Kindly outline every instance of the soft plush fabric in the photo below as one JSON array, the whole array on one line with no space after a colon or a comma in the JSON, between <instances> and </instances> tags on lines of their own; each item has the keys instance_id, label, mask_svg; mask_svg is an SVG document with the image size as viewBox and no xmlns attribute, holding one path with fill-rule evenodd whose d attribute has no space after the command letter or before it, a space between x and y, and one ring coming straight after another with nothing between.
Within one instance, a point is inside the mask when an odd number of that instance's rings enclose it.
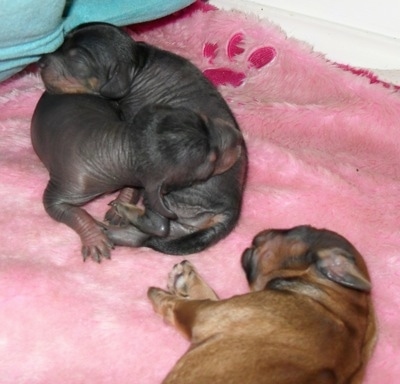
<instances>
[{"instance_id":1,"label":"soft plush fabric","mask_svg":"<svg viewBox=\"0 0 400 384\"><path fill-rule=\"evenodd\" d=\"M379 321L379 341L367 371L365 384L397 384L400 376L400 212L400 93L396 87L381 83L371 76L360 76L329 62L304 43L288 38L274 25L239 12L217 11L186 13L154 24L131 28L132 36L170 50L189 58L215 82L233 110L243 130L249 151L249 172L242 213L238 226L228 237L204 252L188 257L221 296L226 297L248 291L239 257L257 232L267 228L285 228L300 224L329 228L346 236L363 254L370 270L373 286L372 295ZM98 264L91 261L83 263L80 253L80 239L71 229L47 217L40 198L48 180L47 172L32 150L29 132L31 114L44 88L36 72L28 72L10 79L0 85L0 342L0 380L2 384L88 384L158 384L188 346L188 341L154 314L145 294L149 286L165 287L167 275L173 265L184 258L164 255L148 249L116 248L111 260ZM87 209L99 220L103 217L113 196L106 196L88 205Z\"/></svg>"},{"instance_id":2,"label":"soft plush fabric","mask_svg":"<svg viewBox=\"0 0 400 384\"><path fill-rule=\"evenodd\" d=\"M44 53L53 51L62 43L64 34L76 26L84 22L99 21L109 22L120 26L152 20L168 15L192 3L195 0L105 0L101 1L93 0L0 0L0 81L19 71L28 64L34 62Z\"/></svg>"}]
</instances>

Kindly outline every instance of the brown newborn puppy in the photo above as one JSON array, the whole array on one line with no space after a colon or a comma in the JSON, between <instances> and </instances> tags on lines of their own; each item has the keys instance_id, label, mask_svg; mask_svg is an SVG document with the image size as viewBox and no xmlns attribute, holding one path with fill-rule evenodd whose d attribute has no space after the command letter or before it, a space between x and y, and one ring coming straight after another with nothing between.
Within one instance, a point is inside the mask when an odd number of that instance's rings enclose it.
<instances>
[{"instance_id":1,"label":"brown newborn puppy","mask_svg":"<svg viewBox=\"0 0 400 384\"><path fill-rule=\"evenodd\" d=\"M256 236L251 247L245 250L242 256L242 265L252 292L221 301L202 279L188 261L175 265L169 277L168 292L157 288L149 288L148 295L156 311L186 335L192 343L188 351L177 363L165 380L163 384L242 384L246 383L301 384L321 383L352 384L361 383L365 367L374 345L376 334L374 313L370 296L370 283L366 266L361 255L346 239L336 233L307 226L301 226L286 230L266 230Z\"/></svg>"},{"instance_id":2,"label":"brown newborn puppy","mask_svg":"<svg viewBox=\"0 0 400 384\"><path fill-rule=\"evenodd\" d=\"M115 101L124 120L129 121L145 106L158 105L175 110L178 114L186 111L202 118L209 133L210 143L216 155L211 178L179 189L168 189L163 196L158 212L170 220L162 231L164 235L152 235L160 232L159 220L142 220L143 212L136 206L137 196L133 189L128 186L122 190L106 217L111 225L106 232L109 238L115 245L146 246L167 254L189 254L199 252L228 235L236 225L240 213L247 166L247 155L244 141L238 125L229 107L218 91L193 64L184 58L146 43L134 41L126 32L112 25L103 23L91 23L80 26L68 33L62 46L55 52L44 56L40 62L42 79L49 93L88 93ZM144 238L143 231L149 236Z\"/></svg>"}]
</instances>

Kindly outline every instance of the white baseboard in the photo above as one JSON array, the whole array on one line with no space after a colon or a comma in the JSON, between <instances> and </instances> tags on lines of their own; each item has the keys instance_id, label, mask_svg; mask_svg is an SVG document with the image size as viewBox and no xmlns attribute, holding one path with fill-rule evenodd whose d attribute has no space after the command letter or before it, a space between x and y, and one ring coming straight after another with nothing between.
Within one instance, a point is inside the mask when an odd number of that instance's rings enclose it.
<instances>
[{"instance_id":1,"label":"white baseboard","mask_svg":"<svg viewBox=\"0 0 400 384\"><path fill-rule=\"evenodd\" d=\"M268 6L254 0L211 0L210 4L222 9L237 9L249 13L255 14L261 18L265 18L281 27L287 35L310 43L316 51L323 53L329 60L356 67L386 70L400 70L400 39L395 38L344 25L319 18L312 17L302 14Z\"/></svg>"}]
</instances>

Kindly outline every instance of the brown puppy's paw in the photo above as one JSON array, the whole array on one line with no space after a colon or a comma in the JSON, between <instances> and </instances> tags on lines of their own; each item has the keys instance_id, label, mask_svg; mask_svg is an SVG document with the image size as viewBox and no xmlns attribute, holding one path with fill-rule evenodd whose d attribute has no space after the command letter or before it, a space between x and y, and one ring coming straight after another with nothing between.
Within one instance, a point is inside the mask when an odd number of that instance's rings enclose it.
<instances>
[{"instance_id":1,"label":"brown puppy's paw","mask_svg":"<svg viewBox=\"0 0 400 384\"><path fill-rule=\"evenodd\" d=\"M170 292L178 296L185 297L189 297L189 292L194 283L194 278L197 272L192 264L189 261L185 260L178 264L175 264L173 268L168 277L168 283L167 287Z\"/></svg>"},{"instance_id":2,"label":"brown puppy's paw","mask_svg":"<svg viewBox=\"0 0 400 384\"><path fill-rule=\"evenodd\" d=\"M158 312L160 307L163 300L166 296L170 296L171 295L160 288L152 287L150 287L147 292L148 297L152 303L155 311Z\"/></svg>"},{"instance_id":3,"label":"brown puppy's paw","mask_svg":"<svg viewBox=\"0 0 400 384\"><path fill-rule=\"evenodd\" d=\"M174 315L173 310L177 300L179 300L178 298L170 293L163 290L159 288L154 287L150 287L148 290L147 295L153 306L155 312L163 317L165 321L166 321L173 325L174 323Z\"/></svg>"},{"instance_id":4,"label":"brown puppy's paw","mask_svg":"<svg viewBox=\"0 0 400 384\"><path fill-rule=\"evenodd\" d=\"M207 285L198 273L193 265L189 261L185 260L180 263L175 265L169 275L168 284L168 290L173 294L179 297L190 299L206 299L217 300L218 298L214 291Z\"/></svg>"}]
</instances>

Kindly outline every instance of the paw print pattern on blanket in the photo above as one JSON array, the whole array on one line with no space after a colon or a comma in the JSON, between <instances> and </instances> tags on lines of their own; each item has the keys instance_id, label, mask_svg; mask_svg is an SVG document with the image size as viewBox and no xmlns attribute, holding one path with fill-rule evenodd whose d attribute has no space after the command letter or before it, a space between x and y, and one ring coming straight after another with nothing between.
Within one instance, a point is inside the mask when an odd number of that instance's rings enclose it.
<instances>
[{"instance_id":1,"label":"paw print pattern on blanket","mask_svg":"<svg viewBox=\"0 0 400 384\"><path fill-rule=\"evenodd\" d=\"M226 67L204 69L203 73L215 86L224 85L230 85L234 87L240 86L244 81L246 77L245 73L241 71L236 71L227 67ZM270 46L263 46L251 52L247 59L247 64L248 68L260 69L270 63L276 57L276 50ZM235 33L230 39L226 47L226 54L231 62L235 61L235 58L245 53L245 49L243 45L244 39L244 35L241 33ZM206 42L203 47L203 56L208 59L209 64L213 64L214 61L218 54L218 44L214 43Z\"/></svg>"}]
</instances>

